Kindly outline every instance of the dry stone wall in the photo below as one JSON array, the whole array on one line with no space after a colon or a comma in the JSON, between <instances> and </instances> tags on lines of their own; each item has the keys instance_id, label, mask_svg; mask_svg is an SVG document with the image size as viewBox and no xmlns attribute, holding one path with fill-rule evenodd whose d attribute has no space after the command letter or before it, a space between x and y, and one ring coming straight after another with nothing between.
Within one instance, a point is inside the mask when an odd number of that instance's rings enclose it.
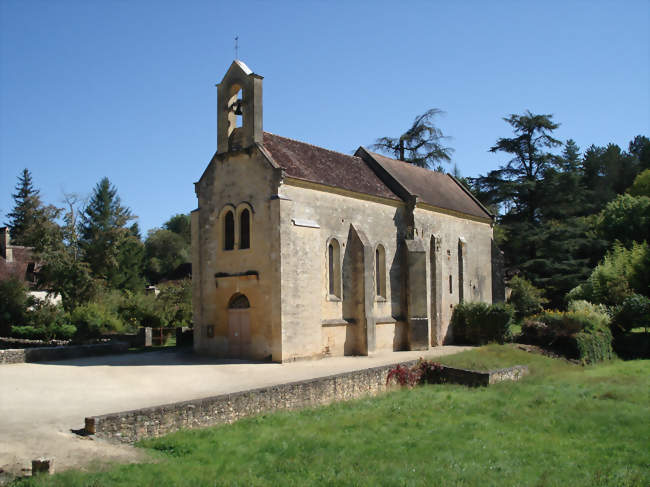
<instances>
[{"instance_id":1,"label":"dry stone wall","mask_svg":"<svg viewBox=\"0 0 650 487\"><path fill-rule=\"evenodd\" d=\"M12 349L0 350L0 364L11 364L31 362L40 362L64 360L83 357L122 353L128 351L129 344L124 342L114 342L105 344L56 347L42 347L22 349Z\"/></svg>"},{"instance_id":2,"label":"dry stone wall","mask_svg":"<svg viewBox=\"0 0 650 487\"><path fill-rule=\"evenodd\" d=\"M146 438L156 437L183 429L190 429L230 423L252 415L284 409L295 409L326 404L336 401L343 401L369 395L374 395L386 390L387 373L398 365L393 364L302 381L200 399L129 411L85 418L85 432L107 439L130 443ZM450 383L457 383L472 386L484 386L505 380L518 380L529 371L524 365L491 372L481 372L443 367L443 381ZM409 367L413 366L417 360L400 364Z\"/></svg>"}]
</instances>

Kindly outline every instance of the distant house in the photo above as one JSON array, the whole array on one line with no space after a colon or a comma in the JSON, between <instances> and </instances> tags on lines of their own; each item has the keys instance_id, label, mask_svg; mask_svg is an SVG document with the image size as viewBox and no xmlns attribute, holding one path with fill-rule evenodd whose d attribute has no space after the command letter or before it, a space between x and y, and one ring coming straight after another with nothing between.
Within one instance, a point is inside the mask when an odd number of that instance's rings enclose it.
<instances>
[{"instance_id":1,"label":"distant house","mask_svg":"<svg viewBox=\"0 0 650 487\"><path fill-rule=\"evenodd\" d=\"M35 255L32 247L11 245L10 232L7 227L0 227L0 282L13 278L23 282L28 286L30 290L29 294L38 300L42 301L46 300L53 304L61 303L61 297L58 295L52 295L45 291L36 289L36 282L40 264Z\"/></svg>"},{"instance_id":2,"label":"distant house","mask_svg":"<svg viewBox=\"0 0 650 487\"><path fill-rule=\"evenodd\" d=\"M11 245L10 238L10 233L8 227L2 227L0 230L0 281L4 281L13 277L25 283L31 288L35 287L36 279L36 275L39 265L33 253L33 248L23 246Z\"/></svg>"}]
</instances>

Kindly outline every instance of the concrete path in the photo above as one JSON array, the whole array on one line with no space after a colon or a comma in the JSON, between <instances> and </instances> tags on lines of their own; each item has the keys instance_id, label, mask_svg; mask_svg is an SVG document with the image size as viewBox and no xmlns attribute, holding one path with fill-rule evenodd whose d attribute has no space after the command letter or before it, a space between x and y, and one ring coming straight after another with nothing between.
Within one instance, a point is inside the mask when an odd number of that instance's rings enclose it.
<instances>
[{"instance_id":1,"label":"concrete path","mask_svg":"<svg viewBox=\"0 0 650 487\"><path fill-rule=\"evenodd\" d=\"M371 357L340 357L282 364L213 359L195 356L191 352L161 351L67 360L56 362L0 365L0 468L14 474L31 465L31 460L41 456L54 456L56 470L74 467L83 467L96 462L143 460L143 453L137 449L123 445L117 445L76 435L70 430L83 428L85 417L223 394L415 359L421 356L436 357L456 353L470 347L445 346L432 349L427 352L384 352Z\"/></svg>"}]
</instances>

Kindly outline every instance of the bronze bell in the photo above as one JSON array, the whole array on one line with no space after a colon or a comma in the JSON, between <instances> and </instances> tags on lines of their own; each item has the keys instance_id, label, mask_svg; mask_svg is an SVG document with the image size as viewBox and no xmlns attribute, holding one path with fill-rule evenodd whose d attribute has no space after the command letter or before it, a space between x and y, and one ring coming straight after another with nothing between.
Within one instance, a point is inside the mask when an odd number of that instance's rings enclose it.
<instances>
[{"instance_id":1,"label":"bronze bell","mask_svg":"<svg viewBox=\"0 0 650 487\"><path fill-rule=\"evenodd\" d=\"M234 110L234 114L237 115L243 115L242 108L242 101L243 100L239 99L238 100L234 102L231 108L232 109Z\"/></svg>"}]
</instances>

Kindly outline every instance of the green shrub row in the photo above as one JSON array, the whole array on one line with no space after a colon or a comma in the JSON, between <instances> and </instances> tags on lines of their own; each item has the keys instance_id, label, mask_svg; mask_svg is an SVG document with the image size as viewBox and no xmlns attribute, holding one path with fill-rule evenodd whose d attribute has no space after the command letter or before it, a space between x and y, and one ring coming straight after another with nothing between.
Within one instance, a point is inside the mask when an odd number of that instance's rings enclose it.
<instances>
[{"instance_id":1,"label":"green shrub row","mask_svg":"<svg viewBox=\"0 0 650 487\"><path fill-rule=\"evenodd\" d=\"M479 345L494 342L503 343L511 338L511 327L514 314L514 309L509 305L503 303L491 304L476 302L465 302L457 305L454 309L450 324L453 334L455 343L462 343Z\"/></svg>"},{"instance_id":2,"label":"green shrub row","mask_svg":"<svg viewBox=\"0 0 650 487\"><path fill-rule=\"evenodd\" d=\"M0 286L0 321L2 334L20 338L41 339L67 339L74 338L80 340L95 338L105 334L133 332L142 326L156 327L179 326L191 326L192 313L191 304L191 283L188 279L179 285L171 284L164 286L158 296L151 294L114 291L106 291L97 295L93 301L78 306L67 313L62 307L35 301L27 295L25 287L20 283L16 286Z\"/></svg>"},{"instance_id":3,"label":"green shrub row","mask_svg":"<svg viewBox=\"0 0 650 487\"><path fill-rule=\"evenodd\" d=\"M521 337L522 341L554 348L570 358L575 358L584 363L592 363L612 358L613 353L612 348L612 335L610 329L611 320L604 305L597 305L584 301L575 301L570 303L567 311L548 310L538 314L523 322Z\"/></svg>"}]
</instances>

